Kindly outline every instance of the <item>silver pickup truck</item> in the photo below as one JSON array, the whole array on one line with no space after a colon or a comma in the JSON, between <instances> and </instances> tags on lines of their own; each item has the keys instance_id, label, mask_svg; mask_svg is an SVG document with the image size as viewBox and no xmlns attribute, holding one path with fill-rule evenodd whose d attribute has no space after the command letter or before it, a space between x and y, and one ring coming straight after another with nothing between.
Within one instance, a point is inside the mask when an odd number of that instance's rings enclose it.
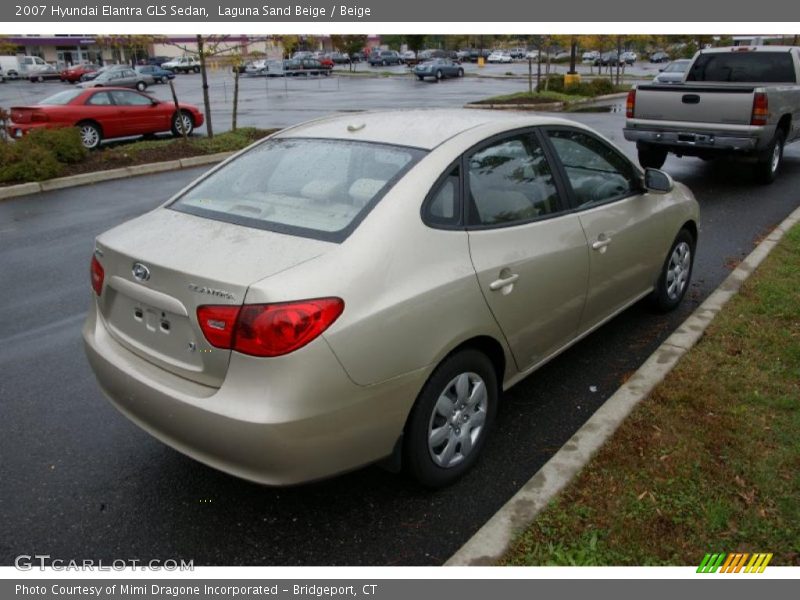
<instances>
[{"instance_id":1,"label":"silver pickup truck","mask_svg":"<svg viewBox=\"0 0 800 600\"><path fill-rule=\"evenodd\" d=\"M695 55L682 83L676 84L647 84L637 86L630 91L627 100L625 138L637 144L639 161L642 167L661 168L669 152L681 156L694 156L709 160L723 155L741 157L756 163L756 178L763 183L773 182L782 162L784 144L800 139L800 47L758 46L705 49Z\"/></svg>"}]
</instances>

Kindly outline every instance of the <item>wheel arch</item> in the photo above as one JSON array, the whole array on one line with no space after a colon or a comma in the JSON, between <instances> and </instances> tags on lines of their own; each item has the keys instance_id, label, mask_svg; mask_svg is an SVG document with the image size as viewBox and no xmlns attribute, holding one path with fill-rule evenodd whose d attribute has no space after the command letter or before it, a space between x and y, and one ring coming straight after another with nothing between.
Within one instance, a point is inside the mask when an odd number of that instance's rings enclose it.
<instances>
[{"instance_id":1,"label":"wheel arch","mask_svg":"<svg viewBox=\"0 0 800 600\"><path fill-rule=\"evenodd\" d=\"M791 126L792 118L791 114L788 113L781 116L776 127L784 132L784 139L788 141L790 130L791 132Z\"/></svg>"},{"instance_id":2,"label":"wheel arch","mask_svg":"<svg viewBox=\"0 0 800 600\"><path fill-rule=\"evenodd\" d=\"M105 135L103 126L100 122L94 119L90 118L85 118L76 122L74 126L79 127L84 124L90 124L96 126L99 130L102 136Z\"/></svg>"}]
</instances>

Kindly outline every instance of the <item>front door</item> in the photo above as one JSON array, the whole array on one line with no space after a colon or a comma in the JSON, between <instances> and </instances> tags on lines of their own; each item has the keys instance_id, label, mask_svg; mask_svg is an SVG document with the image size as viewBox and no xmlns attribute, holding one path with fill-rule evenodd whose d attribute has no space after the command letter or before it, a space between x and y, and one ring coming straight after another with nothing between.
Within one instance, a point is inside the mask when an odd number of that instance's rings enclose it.
<instances>
[{"instance_id":1,"label":"front door","mask_svg":"<svg viewBox=\"0 0 800 600\"><path fill-rule=\"evenodd\" d=\"M535 131L529 130L500 137L472 151L464 162L470 253L482 292L495 318L503 331L519 369L525 370L547 358L575 337L585 300L589 269L589 262L586 241L578 216L567 212L552 171Z\"/></svg>"}]
</instances>

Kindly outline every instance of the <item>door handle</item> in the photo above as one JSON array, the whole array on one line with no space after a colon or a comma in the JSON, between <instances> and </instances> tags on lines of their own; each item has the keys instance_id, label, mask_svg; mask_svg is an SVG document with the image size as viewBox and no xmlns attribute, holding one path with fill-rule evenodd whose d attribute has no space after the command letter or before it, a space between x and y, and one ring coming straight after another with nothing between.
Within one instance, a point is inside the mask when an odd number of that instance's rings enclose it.
<instances>
[{"instance_id":1,"label":"door handle","mask_svg":"<svg viewBox=\"0 0 800 600\"><path fill-rule=\"evenodd\" d=\"M601 234L596 241L592 242L592 249L593 249L602 253L611 242L612 238L605 235L606 234Z\"/></svg>"},{"instance_id":2,"label":"door handle","mask_svg":"<svg viewBox=\"0 0 800 600\"><path fill-rule=\"evenodd\" d=\"M516 282L519 278L519 274L512 274L505 277L501 278L494 281L489 284L489 288L493 291L497 291L502 289Z\"/></svg>"}]
</instances>

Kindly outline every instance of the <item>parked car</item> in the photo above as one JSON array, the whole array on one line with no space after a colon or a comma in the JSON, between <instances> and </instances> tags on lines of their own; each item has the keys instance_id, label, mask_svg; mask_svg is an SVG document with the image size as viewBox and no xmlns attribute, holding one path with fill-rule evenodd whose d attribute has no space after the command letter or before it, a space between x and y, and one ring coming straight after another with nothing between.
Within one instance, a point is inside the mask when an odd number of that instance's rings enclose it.
<instances>
[{"instance_id":1,"label":"parked car","mask_svg":"<svg viewBox=\"0 0 800 600\"><path fill-rule=\"evenodd\" d=\"M100 68L95 71L86 72L82 74L80 78L80 82L90 81L103 74L115 70L119 70L130 69L130 66L117 64L115 65L107 65Z\"/></svg>"},{"instance_id":2,"label":"parked car","mask_svg":"<svg viewBox=\"0 0 800 600\"><path fill-rule=\"evenodd\" d=\"M784 145L800 140L800 129L797 125L797 116L800 112L800 48L787 46L738 47L704 49L695 54L681 84L671 87L651 84L637 85L629 93L626 105L626 124L624 135L627 140L636 142L640 165L644 167L657 167L663 165L668 153L683 156L741 158L755 163L754 175L758 182L768 184L774 181L782 164Z\"/></svg>"},{"instance_id":3,"label":"parked car","mask_svg":"<svg viewBox=\"0 0 800 600\"><path fill-rule=\"evenodd\" d=\"M84 64L76 65L63 69L60 74L60 79L65 82L74 83L81 80L81 78L84 74L96 72L100 67L96 64L88 63Z\"/></svg>"},{"instance_id":4,"label":"parked car","mask_svg":"<svg viewBox=\"0 0 800 600\"><path fill-rule=\"evenodd\" d=\"M161 66L162 64L171 60L171 58L166 56L155 56L147 58L145 64L151 65Z\"/></svg>"},{"instance_id":5,"label":"parked car","mask_svg":"<svg viewBox=\"0 0 800 600\"><path fill-rule=\"evenodd\" d=\"M483 57L484 60L488 58L491 53L490 49L471 49L469 55L469 61L474 63L478 62L480 57Z\"/></svg>"},{"instance_id":6,"label":"parked car","mask_svg":"<svg viewBox=\"0 0 800 600\"><path fill-rule=\"evenodd\" d=\"M625 62L617 52L616 50L602 53L598 60L595 64L601 66L624 66Z\"/></svg>"},{"instance_id":7,"label":"parked car","mask_svg":"<svg viewBox=\"0 0 800 600\"><path fill-rule=\"evenodd\" d=\"M417 60L417 56L415 52L410 50L409 50L402 52L400 55L404 62Z\"/></svg>"},{"instance_id":8,"label":"parked car","mask_svg":"<svg viewBox=\"0 0 800 600\"><path fill-rule=\"evenodd\" d=\"M283 73L290 76L311 75L330 75L331 68L323 66L318 60L309 58L303 59L288 59L283 61Z\"/></svg>"},{"instance_id":9,"label":"parked car","mask_svg":"<svg viewBox=\"0 0 800 600\"><path fill-rule=\"evenodd\" d=\"M381 51L379 52L372 52L369 57L368 61L370 66L382 66L403 64L403 59L397 51Z\"/></svg>"},{"instance_id":10,"label":"parked car","mask_svg":"<svg viewBox=\"0 0 800 600\"><path fill-rule=\"evenodd\" d=\"M136 71L142 75L151 77L154 82L158 82L164 84L168 83L169 80L175 78L175 74L174 72L155 65L144 65L136 67Z\"/></svg>"},{"instance_id":11,"label":"parked car","mask_svg":"<svg viewBox=\"0 0 800 600\"><path fill-rule=\"evenodd\" d=\"M160 66L165 69L170 70L176 73L188 73L190 72L199 73L201 69L201 64L199 58L192 56L182 56L163 63Z\"/></svg>"},{"instance_id":12,"label":"parked car","mask_svg":"<svg viewBox=\"0 0 800 600\"><path fill-rule=\"evenodd\" d=\"M266 75L267 69L267 59L260 59L246 63L245 68L245 74L252 76L257 76Z\"/></svg>"},{"instance_id":13,"label":"parked car","mask_svg":"<svg viewBox=\"0 0 800 600\"><path fill-rule=\"evenodd\" d=\"M624 63L628 65L633 65L638 58L637 53L632 51L624 51L620 56L620 60L625 62Z\"/></svg>"},{"instance_id":14,"label":"parked car","mask_svg":"<svg viewBox=\"0 0 800 600\"><path fill-rule=\"evenodd\" d=\"M103 72L90 81L85 81L77 84L80 88L97 87L119 87L134 88L140 91L144 91L148 85L154 84L154 79L149 75L139 73L130 68L125 68L121 69L114 69Z\"/></svg>"},{"instance_id":15,"label":"parked car","mask_svg":"<svg viewBox=\"0 0 800 600\"><path fill-rule=\"evenodd\" d=\"M649 62L654 63L661 63L670 61L670 57L668 53L661 51L657 51L659 52L655 52L649 56Z\"/></svg>"},{"instance_id":16,"label":"parked car","mask_svg":"<svg viewBox=\"0 0 800 600\"><path fill-rule=\"evenodd\" d=\"M668 64L665 68L661 69L658 75L653 79L653 83L682 83L686 72L688 69L692 61L689 59L679 59Z\"/></svg>"},{"instance_id":17,"label":"parked car","mask_svg":"<svg viewBox=\"0 0 800 600\"><path fill-rule=\"evenodd\" d=\"M203 115L195 106L181 103L179 113L172 102L164 102L142 93L124 88L104 87L87 89L71 88L29 106L12 106L10 110L11 118L7 128L10 136L19 138L36 128L78 127L83 145L90 149L97 148L104 139L171 131L179 136L181 123L188 134L203 123Z\"/></svg>"},{"instance_id":18,"label":"parked car","mask_svg":"<svg viewBox=\"0 0 800 600\"><path fill-rule=\"evenodd\" d=\"M340 52L331 52L328 56L335 64L339 65L346 64L350 64L351 60L348 54Z\"/></svg>"},{"instance_id":19,"label":"parked car","mask_svg":"<svg viewBox=\"0 0 800 600\"><path fill-rule=\"evenodd\" d=\"M2 68L0 65L0 83L6 82L5 81L5 76Z\"/></svg>"},{"instance_id":20,"label":"parked car","mask_svg":"<svg viewBox=\"0 0 800 600\"><path fill-rule=\"evenodd\" d=\"M349 55L350 61L354 63L358 63L362 62L366 60L365 54L362 52L354 52Z\"/></svg>"},{"instance_id":21,"label":"parked car","mask_svg":"<svg viewBox=\"0 0 800 600\"><path fill-rule=\"evenodd\" d=\"M327 69L333 69L335 65L335 61L330 57L326 55L323 55L316 59L319 64L323 67Z\"/></svg>"},{"instance_id":22,"label":"parked car","mask_svg":"<svg viewBox=\"0 0 800 600\"><path fill-rule=\"evenodd\" d=\"M45 67L37 70L28 76L30 82L35 83L39 83L47 81L60 81L61 77L61 72L52 65L48 65Z\"/></svg>"},{"instance_id":23,"label":"parked car","mask_svg":"<svg viewBox=\"0 0 800 600\"><path fill-rule=\"evenodd\" d=\"M511 48L508 52L513 59L522 59L526 57L527 52L525 48L519 47L514 47L516 48Z\"/></svg>"},{"instance_id":24,"label":"parked car","mask_svg":"<svg viewBox=\"0 0 800 600\"><path fill-rule=\"evenodd\" d=\"M582 54L581 59L583 63L589 63L596 64L596 61L600 58L600 53L597 51L587 51Z\"/></svg>"},{"instance_id":25,"label":"parked car","mask_svg":"<svg viewBox=\"0 0 800 600\"><path fill-rule=\"evenodd\" d=\"M47 70L51 66L38 56L24 55L10 56L0 55L0 67L4 72L4 77L8 79L13 79L28 78L33 74L40 70Z\"/></svg>"},{"instance_id":26,"label":"parked car","mask_svg":"<svg viewBox=\"0 0 800 600\"><path fill-rule=\"evenodd\" d=\"M421 82L426 78L432 78L439 80L448 77L464 77L464 70L461 65L447 58L437 58L417 64L414 68L413 72Z\"/></svg>"},{"instance_id":27,"label":"parked car","mask_svg":"<svg viewBox=\"0 0 800 600\"><path fill-rule=\"evenodd\" d=\"M285 485L315 480L379 461L402 466L427 487L450 485L475 465L489 436L502 393L618 313L647 296L658 310L676 309L689 287L697 237L698 205L689 190L658 170L641 171L612 143L583 125L554 117L501 114L494 111L422 110L349 114L291 127L254 145L201 177L160 207L99 235L91 261L91 304L83 330L85 349L102 391L125 416L164 443L212 467L262 484Z\"/></svg>"},{"instance_id":28,"label":"parked car","mask_svg":"<svg viewBox=\"0 0 800 600\"><path fill-rule=\"evenodd\" d=\"M492 63L511 63L512 59L511 55L507 52L503 51L494 51L487 57L487 62Z\"/></svg>"}]
</instances>

